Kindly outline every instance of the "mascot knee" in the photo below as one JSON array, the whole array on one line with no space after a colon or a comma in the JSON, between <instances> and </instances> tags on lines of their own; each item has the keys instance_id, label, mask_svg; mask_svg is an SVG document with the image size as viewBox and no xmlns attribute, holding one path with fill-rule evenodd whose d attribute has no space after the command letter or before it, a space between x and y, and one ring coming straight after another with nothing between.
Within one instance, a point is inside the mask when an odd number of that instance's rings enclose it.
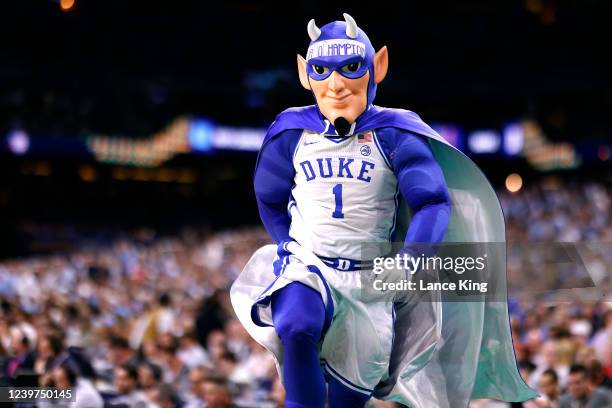
<instances>
[{"instance_id":1,"label":"mascot knee","mask_svg":"<svg viewBox=\"0 0 612 408\"><path fill-rule=\"evenodd\" d=\"M311 319L301 318L287 319L276 324L276 331L284 345L291 344L316 344L320 341L322 326L322 322L315 321Z\"/></svg>"}]
</instances>

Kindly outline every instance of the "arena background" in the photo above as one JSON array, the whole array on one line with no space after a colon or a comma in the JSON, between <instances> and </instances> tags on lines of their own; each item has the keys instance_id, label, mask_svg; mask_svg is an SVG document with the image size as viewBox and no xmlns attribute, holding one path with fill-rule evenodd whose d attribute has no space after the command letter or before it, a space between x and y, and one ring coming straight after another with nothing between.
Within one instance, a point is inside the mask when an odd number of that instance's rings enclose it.
<instances>
[{"instance_id":1,"label":"arena background","mask_svg":"<svg viewBox=\"0 0 612 408\"><path fill-rule=\"evenodd\" d=\"M156 2L41 0L3 3L0 18L0 380L4 384L65 384L69 373L75 373L80 389L95 402L100 394L108 404L183 406L227 407L231 398L238 406L273 407L283 401L271 358L242 331L229 308L226 290L255 248L270 241L259 222L251 181L257 150L267 126L285 107L312 104L312 96L299 86L294 56L307 48L306 22L314 17L320 26L348 11L369 35L375 47L389 46L390 70L375 100L378 105L411 109L479 164L500 195L508 225L508 238L517 249L509 256L511 279L510 308L517 359L527 382L544 393L545 369L554 369L561 393L568 391L571 365L585 365L585 390L609 394L612 374L612 316L609 293L612 258L612 121L612 65L609 58L612 6L604 0L570 1L542 0L374 3L298 1ZM534 267L528 275L522 265L531 243L574 242L584 266L582 275L568 266L550 271ZM523 406L547 406L541 400ZM594 290L576 293L576 286Z\"/></svg>"}]
</instances>

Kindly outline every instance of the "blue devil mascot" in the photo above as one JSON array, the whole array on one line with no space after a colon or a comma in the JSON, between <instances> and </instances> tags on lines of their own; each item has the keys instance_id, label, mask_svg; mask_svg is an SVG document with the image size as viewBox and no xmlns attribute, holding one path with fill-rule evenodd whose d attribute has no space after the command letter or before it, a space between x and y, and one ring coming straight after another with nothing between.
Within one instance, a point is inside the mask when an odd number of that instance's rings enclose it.
<instances>
[{"instance_id":1,"label":"blue devil mascot","mask_svg":"<svg viewBox=\"0 0 612 408\"><path fill-rule=\"evenodd\" d=\"M388 253L384 244L399 240L407 254L414 243L425 243L424 252L434 253L439 246L456 243L497 243L505 246L505 225L499 202L490 184L474 163L448 143L412 111L374 106L377 86L386 77L389 53L385 46L376 52L366 34L347 13L342 20L318 28L312 19L306 28L311 41L304 57L297 55L300 83L314 95L315 105L287 109L278 115L269 128L259 154L254 177L254 187L261 219L276 244L262 247L253 256L231 288L231 299L238 317L250 334L273 354L287 394L286 408L323 408L328 401L330 408L361 408L373 397L417 408L446 407L466 407L471 399L492 398L507 401L522 401L535 397L518 374L510 332L505 289L505 251L489 253L488 271L497 277L497 297L480 296L479 301L446 301L438 295L409 300L365 295L375 259ZM371 242L379 252L362 249Z\"/></svg>"}]
</instances>

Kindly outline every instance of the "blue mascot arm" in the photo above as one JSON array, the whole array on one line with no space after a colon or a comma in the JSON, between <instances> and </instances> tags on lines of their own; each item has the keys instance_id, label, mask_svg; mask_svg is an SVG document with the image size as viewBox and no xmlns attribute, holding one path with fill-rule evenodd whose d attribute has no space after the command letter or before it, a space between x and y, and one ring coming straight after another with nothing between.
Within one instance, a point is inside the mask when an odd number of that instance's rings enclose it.
<instances>
[{"instance_id":1,"label":"blue mascot arm","mask_svg":"<svg viewBox=\"0 0 612 408\"><path fill-rule=\"evenodd\" d=\"M423 243L425 247L419 246L419 251L426 252L425 255L433 255L437 246L443 239L449 224L451 209L451 201L443 174L425 138L396 128L384 128L377 131L377 136L397 178L400 190L403 196L413 213L411 221L405 239L405 247L409 247L413 244Z\"/></svg>"},{"instance_id":2,"label":"blue mascot arm","mask_svg":"<svg viewBox=\"0 0 612 408\"><path fill-rule=\"evenodd\" d=\"M302 130L287 130L265 142L260 152L254 178L254 188L260 216L263 223L270 235L276 243L289 240L290 217L287 208L293 186L295 173L293 165L293 155L301 134Z\"/></svg>"}]
</instances>

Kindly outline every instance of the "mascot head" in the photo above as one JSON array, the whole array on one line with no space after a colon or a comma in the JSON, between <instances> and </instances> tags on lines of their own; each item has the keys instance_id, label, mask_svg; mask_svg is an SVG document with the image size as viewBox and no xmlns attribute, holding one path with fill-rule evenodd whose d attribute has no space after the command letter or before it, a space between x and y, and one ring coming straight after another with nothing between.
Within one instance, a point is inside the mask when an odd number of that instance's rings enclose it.
<instances>
[{"instance_id":1,"label":"mascot head","mask_svg":"<svg viewBox=\"0 0 612 408\"><path fill-rule=\"evenodd\" d=\"M305 59L298 54L297 58L300 81L304 88L312 91L321 114L332 123L339 135L346 135L359 116L372 104L376 94L377 85L385 78L388 66L388 52L385 46L376 53L366 33L358 27L354 19L350 15L343 13L345 21L333 21L319 29L316 25L314 19L308 23L307 30L311 40Z\"/></svg>"}]
</instances>

